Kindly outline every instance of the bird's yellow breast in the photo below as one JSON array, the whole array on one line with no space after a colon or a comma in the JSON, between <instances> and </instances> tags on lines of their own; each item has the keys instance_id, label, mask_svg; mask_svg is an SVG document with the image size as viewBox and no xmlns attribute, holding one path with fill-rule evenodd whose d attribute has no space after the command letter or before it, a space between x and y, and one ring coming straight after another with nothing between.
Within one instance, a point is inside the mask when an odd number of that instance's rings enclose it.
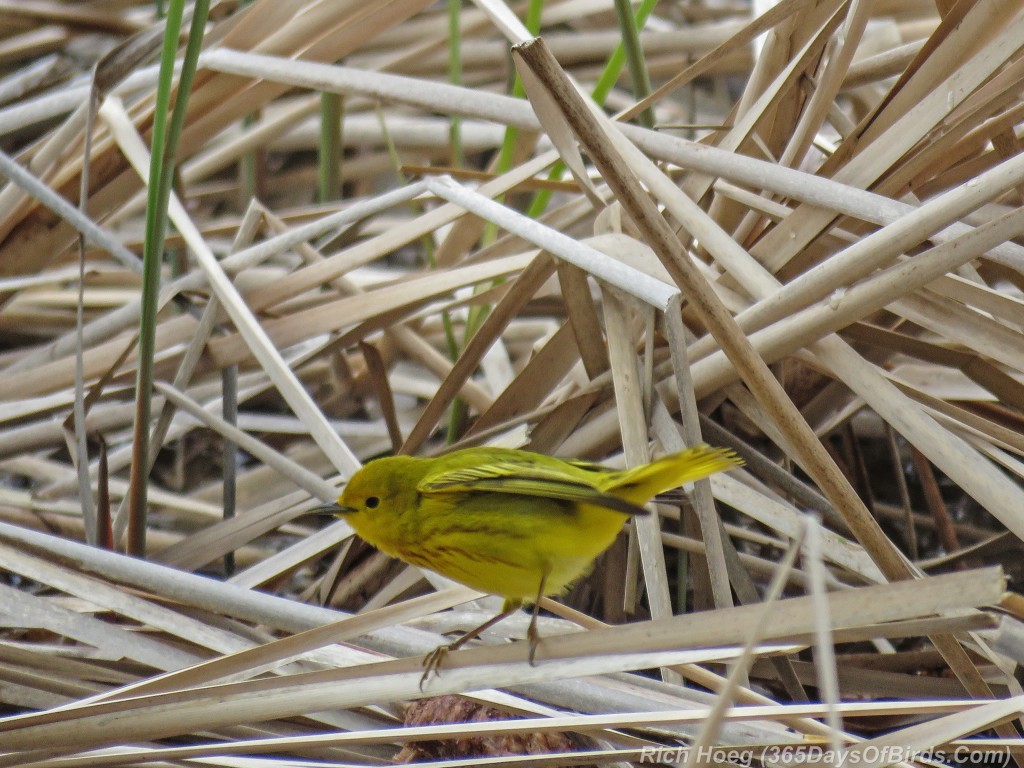
<instances>
[{"instance_id":1,"label":"bird's yellow breast","mask_svg":"<svg viewBox=\"0 0 1024 768\"><path fill-rule=\"evenodd\" d=\"M410 563L428 568L473 588L515 600L532 600L536 598L543 578L545 595L559 594L571 583L588 572L595 558L611 544L627 519L625 515L602 508L568 502L543 499L518 499L510 507L508 495L478 494L467 496L454 506L448 499L421 499L418 529L402 540L378 543L379 547Z\"/></svg>"}]
</instances>

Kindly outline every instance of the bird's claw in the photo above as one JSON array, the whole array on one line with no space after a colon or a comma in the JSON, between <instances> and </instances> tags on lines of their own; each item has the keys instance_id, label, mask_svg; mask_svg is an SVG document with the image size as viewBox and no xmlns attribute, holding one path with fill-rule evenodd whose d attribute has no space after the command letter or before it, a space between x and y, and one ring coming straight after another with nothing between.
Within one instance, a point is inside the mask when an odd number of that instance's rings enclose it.
<instances>
[{"instance_id":1,"label":"bird's claw","mask_svg":"<svg viewBox=\"0 0 1024 768\"><path fill-rule=\"evenodd\" d=\"M422 693L425 684L433 673L439 675L439 668L444 659L452 648L451 645L441 644L425 656L423 663L424 671L419 683L419 688Z\"/></svg>"},{"instance_id":2,"label":"bird's claw","mask_svg":"<svg viewBox=\"0 0 1024 768\"><path fill-rule=\"evenodd\" d=\"M535 656L540 640L540 634L534 623L531 623L527 632L527 638L529 645L529 649L528 658L530 666L536 666Z\"/></svg>"}]
</instances>

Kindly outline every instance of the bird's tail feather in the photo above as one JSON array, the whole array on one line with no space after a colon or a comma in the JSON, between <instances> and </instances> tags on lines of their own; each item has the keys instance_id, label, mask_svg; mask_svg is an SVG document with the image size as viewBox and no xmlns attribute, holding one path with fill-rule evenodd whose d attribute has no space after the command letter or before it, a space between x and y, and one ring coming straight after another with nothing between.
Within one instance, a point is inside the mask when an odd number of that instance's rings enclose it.
<instances>
[{"instance_id":1,"label":"bird's tail feather","mask_svg":"<svg viewBox=\"0 0 1024 768\"><path fill-rule=\"evenodd\" d=\"M715 473L733 468L742 464L742 459L729 449L717 448L707 445L701 445L656 460L648 464L622 471L610 477L607 486L601 489L640 505L658 495L687 483L701 479Z\"/></svg>"}]
</instances>

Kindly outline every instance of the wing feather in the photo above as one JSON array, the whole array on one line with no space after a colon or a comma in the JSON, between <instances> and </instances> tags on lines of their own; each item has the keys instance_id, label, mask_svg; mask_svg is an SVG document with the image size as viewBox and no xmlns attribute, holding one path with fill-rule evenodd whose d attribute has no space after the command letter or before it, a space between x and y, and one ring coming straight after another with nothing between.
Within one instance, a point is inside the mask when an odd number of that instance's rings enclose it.
<instances>
[{"instance_id":1,"label":"wing feather","mask_svg":"<svg viewBox=\"0 0 1024 768\"><path fill-rule=\"evenodd\" d=\"M645 515L649 512L644 508L611 494L603 492L581 479L572 478L557 470L525 462L504 461L441 471L424 477L418 485L418 492L425 494L470 493L501 493L539 498L554 499L591 504L629 515Z\"/></svg>"}]
</instances>

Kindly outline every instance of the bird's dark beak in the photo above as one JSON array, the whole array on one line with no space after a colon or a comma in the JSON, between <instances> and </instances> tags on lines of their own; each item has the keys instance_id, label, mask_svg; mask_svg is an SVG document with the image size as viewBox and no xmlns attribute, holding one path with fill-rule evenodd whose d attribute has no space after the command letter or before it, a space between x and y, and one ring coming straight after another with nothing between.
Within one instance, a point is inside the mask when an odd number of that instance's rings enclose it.
<instances>
[{"instance_id":1,"label":"bird's dark beak","mask_svg":"<svg viewBox=\"0 0 1024 768\"><path fill-rule=\"evenodd\" d=\"M335 502L334 503L324 504L308 510L308 514L314 514L334 517L357 511L355 508L341 505Z\"/></svg>"}]
</instances>

